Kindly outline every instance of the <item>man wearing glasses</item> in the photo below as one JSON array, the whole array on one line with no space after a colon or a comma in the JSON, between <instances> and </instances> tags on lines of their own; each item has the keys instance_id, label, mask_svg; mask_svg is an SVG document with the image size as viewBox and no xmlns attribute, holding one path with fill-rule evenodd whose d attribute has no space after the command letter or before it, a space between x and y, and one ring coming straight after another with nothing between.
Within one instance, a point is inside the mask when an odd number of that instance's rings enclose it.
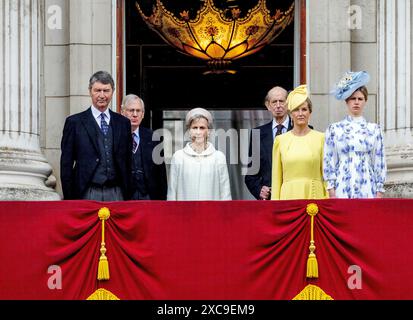
<instances>
[{"instance_id":1,"label":"man wearing glasses","mask_svg":"<svg viewBox=\"0 0 413 320\"><path fill-rule=\"evenodd\" d=\"M264 125L258 127L253 130L260 130L259 136L258 134L259 140L253 139L254 135L251 135L249 146L249 157L252 159L249 165L249 171L245 178L246 185L252 195L259 200L269 200L271 197L271 181L272 159L272 150L275 137L292 129L292 122L289 116L286 102L288 93L284 88L277 86L269 90L265 98L264 104L271 113L273 117L272 121ZM260 154L252 154L252 144L255 143L260 144ZM259 163L259 168L257 172L251 173L251 169L257 167L252 164L257 162Z\"/></svg>"},{"instance_id":2,"label":"man wearing glasses","mask_svg":"<svg viewBox=\"0 0 413 320\"><path fill-rule=\"evenodd\" d=\"M65 122L61 144L61 177L64 200L83 199L101 201L113 201L128 200L130 196L131 149L132 149L131 125L129 120L121 115L111 111L108 107L112 99L114 88L114 81L110 74L104 71L99 71L90 77L89 86L89 94L93 104L85 111L69 116Z\"/></svg>"},{"instance_id":3,"label":"man wearing glasses","mask_svg":"<svg viewBox=\"0 0 413 320\"><path fill-rule=\"evenodd\" d=\"M159 148L160 141L153 141L153 131L140 125L145 115L145 108L143 100L139 97L133 94L129 94L123 99L121 113L130 120L131 124L133 141L132 154L132 200L166 200L167 194L167 187L166 168L163 156L163 150ZM154 148L159 149L159 152L154 152Z\"/></svg>"}]
</instances>

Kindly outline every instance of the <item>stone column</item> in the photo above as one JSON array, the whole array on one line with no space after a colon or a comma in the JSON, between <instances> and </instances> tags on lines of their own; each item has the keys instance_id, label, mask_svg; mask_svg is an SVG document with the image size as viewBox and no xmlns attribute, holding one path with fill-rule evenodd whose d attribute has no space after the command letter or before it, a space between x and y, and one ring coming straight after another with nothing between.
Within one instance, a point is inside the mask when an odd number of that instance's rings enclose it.
<instances>
[{"instance_id":1,"label":"stone column","mask_svg":"<svg viewBox=\"0 0 413 320\"><path fill-rule=\"evenodd\" d=\"M52 171L51 167L41 152L39 140L39 103L40 99L39 54L40 39L39 34L39 0L1 0L0 5L0 141L0 200L60 200L59 196L46 182Z\"/></svg>"},{"instance_id":2,"label":"stone column","mask_svg":"<svg viewBox=\"0 0 413 320\"><path fill-rule=\"evenodd\" d=\"M387 192L387 197L404 197L413 198L413 140L412 95L413 91L412 84L412 9L411 0L378 0L379 24L378 34L379 38L379 88L378 93L379 121L384 131L388 165Z\"/></svg>"},{"instance_id":3,"label":"stone column","mask_svg":"<svg viewBox=\"0 0 413 320\"><path fill-rule=\"evenodd\" d=\"M350 0L333 1L327 0L319 0L315 1L309 1L309 45L310 65L308 66L310 75L308 83L310 87L311 97L313 104L317 106L316 111L312 114L311 121L317 130L324 131L330 123L342 120L346 113L346 109L342 103L329 94L334 84L344 72L351 69L352 60L351 53L352 46L351 39L352 34L348 24L348 9L351 4Z\"/></svg>"}]
</instances>

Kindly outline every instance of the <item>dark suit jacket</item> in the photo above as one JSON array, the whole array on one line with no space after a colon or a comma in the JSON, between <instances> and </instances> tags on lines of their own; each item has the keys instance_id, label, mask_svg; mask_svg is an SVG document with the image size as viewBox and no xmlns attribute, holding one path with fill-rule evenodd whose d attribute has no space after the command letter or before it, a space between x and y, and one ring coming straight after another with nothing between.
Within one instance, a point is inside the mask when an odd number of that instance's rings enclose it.
<instances>
[{"instance_id":1,"label":"dark suit jacket","mask_svg":"<svg viewBox=\"0 0 413 320\"><path fill-rule=\"evenodd\" d=\"M158 149L161 145L162 141L153 141L153 130L139 126L139 138L140 136L139 148L141 148L144 175L149 196L151 200L166 200L167 196L167 187L166 166L165 166L163 149L158 151ZM155 153L161 156L163 162L159 165L153 161L153 149L158 146L158 147ZM136 181L132 181L132 194L135 190L136 186Z\"/></svg>"},{"instance_id":2,"label":"dark suit jacket","mask_svg":"<svg viewBox=\"0 0 413 320\"><path fill-rule=\"evenodd\" d=\"M259 161L260 164L258 173L254 174L247 174L245 177L245 182L247 187L250 192L256 199L260 199L260 193L263 186L267 186L271 187L272 156L273 142L274 144L272 125L272 121L264 125L254 128L260 130L260 142L260 152L259 157L255 154L252 161ZM252 135L250 135L249 152L250 159L252 155ZM289 126L286 131L290 131L293 127L292 121L290 116ZM257 165L250 162L249 165L249 169ZM254 141L254 143L258 143L258 141Z\"/></svg>"},{"instance_id":3,"label":"dark suit jacket","mask_svg":"<svg viewBox=\"0 0 413 320\"><path fill-rule=\"evenodd\" d=\"M82 195L90 185L95 170L101 158L98 143L99 128L93 116L90 107L88 110L68 117L65 122L61 144L61 158L60 162L61 178L64 200L77 199L81 199ZM115 168L125 201L131 197L130 179L131 165L132 157L131 153L132 147L132 140L130 120L123 116L110 110L110 123L113 133L113 155Z\"/></svg>"}]
</instances>

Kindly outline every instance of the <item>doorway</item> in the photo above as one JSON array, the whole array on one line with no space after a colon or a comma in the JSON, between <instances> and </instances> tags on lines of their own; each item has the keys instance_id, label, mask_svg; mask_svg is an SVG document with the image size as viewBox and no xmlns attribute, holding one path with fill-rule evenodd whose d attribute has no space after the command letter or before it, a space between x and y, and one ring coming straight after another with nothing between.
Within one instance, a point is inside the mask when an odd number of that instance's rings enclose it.
<instances>
[{"instance_id":1,"label":"doorway","mask_svg":"<svg viewBox=\"0 0 413 320\"><path fill-rule=\"evenodd\" d=\"M263 103L267 91L277 84L289 90L294 86L296 43L294 36L298 33L294 23L291 23L275 41L255 54L235 61L232 68L236 70L236 74L203 74L208 69L203 61L180 53L166 43L146 25L135 6L135 1L125 1L123 11L125 27L124 42L125 58L124 65L124 92L137 94L145 101L146 115L142 125L153 129L166 128L173 132L172 141L165 144L165 157L168 165L173 153L181 146L174 137L178 127L182 124L187 111L196 107L201 107L211 111L215 119L214 128L227 131L230 143L224 146L229 167L232 196L234 200L253 199L244 185L243 169L244 165L241 160L248 149L248 138L241 132L270 121L272 117L265 108ZM172 12L177 13L193 5L192 10L198 10L195 1L179 1L179 8L176 1L164 1L165 7ZM154 1L138 1L149 15ZM282 10L290 6L292 0L283 0L275 2ZM258 0L242 1L243 6L254 6ZM237 148L238 160L234 160L234 143ZM214 4L224 6L228 1L224 0L218 1ZM231 1L233 5L238 1ZM238 137L233 137L235 132Z\"/></svg>"}]
</instances>

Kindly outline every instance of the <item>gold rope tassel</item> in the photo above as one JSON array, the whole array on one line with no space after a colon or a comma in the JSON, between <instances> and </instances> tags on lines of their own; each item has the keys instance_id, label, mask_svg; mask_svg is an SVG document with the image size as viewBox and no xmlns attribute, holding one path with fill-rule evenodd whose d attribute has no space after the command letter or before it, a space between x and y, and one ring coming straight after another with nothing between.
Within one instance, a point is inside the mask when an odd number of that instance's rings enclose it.
<instances>
[{"instance_id":1,"label":"gold rope tassel","mask_svg":"<svg viewBox=\"0 0 413 320\"><path fill-rule=\"evenodd\" d=\"M99 259L98 270L98 275L97 279L100 280L108 280L110 279L109 268L109 263L106 255L105 238L105 221L109 219L110 215L110 212L108 208L104 207L99 210L98 214L99 218L102 222L102 238L100 252L101 254Z\"/></svg>"},{"instance_id":2,"label":"gold rope tassel","mask_svg":"<svg viewBox=\"0 0 413 320\"><path fill-rule=\"evenodd\" d=\"M318 278L318 264L315 253L314 252L316 248L314 238L314 218L318 213L318 207L316 204L312 203L312 204L307 205L307 214L311 216L311 236L309 249L310 251L307 262L307 278Z\"/></svg>"}]
</instances>

